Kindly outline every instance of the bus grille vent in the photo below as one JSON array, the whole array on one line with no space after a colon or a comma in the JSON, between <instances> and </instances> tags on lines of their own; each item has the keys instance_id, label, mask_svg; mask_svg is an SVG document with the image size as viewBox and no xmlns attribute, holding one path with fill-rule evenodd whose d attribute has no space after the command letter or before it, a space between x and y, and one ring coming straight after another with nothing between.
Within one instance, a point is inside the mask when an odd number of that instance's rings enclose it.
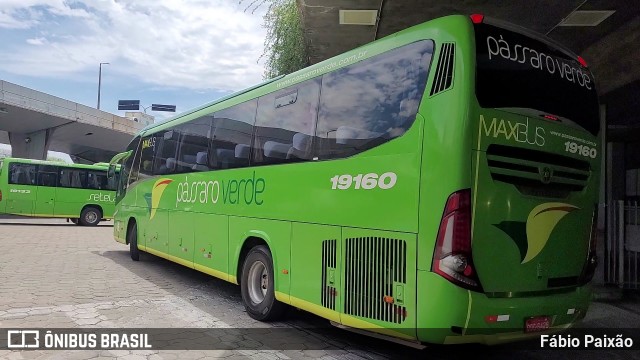
<instances>
[{"instance_id":1,"label":"bus grille vent","mask_svg":"<svg viewBox=\"0 0 640 360\"><path fill-rule=\"evenodd\" d=\"M406 244L404 240L376 237L360 237L356 238L347 238L345 246L345 281L344 310L345 314L394 323L401 324L407 316L406 308L404 304L404 286L406 282Z\"/></svg>"},{"instance_id":2,"label":"bus grille vent","mask_svg":"<svg viewBox=\"0 0 640 360\"><path fill-rule=\"evenodd\" d=\"M322 306L334 310L336 305L337 290L335 286L336 276L338 276L336 272L336 250L337 240L326 240L322 242Z\"/></svg>"},{"instance_id":3,"label":"bus grille vent","mask_svg":"<svg viewBox=\"0 0 640 360\"><path fill-rule=\"evenodd\" d=\"M429 95L432 96L450 88L451 88L453 81L454 68L455 48L454 43L444 43L441 47L441 52L436 71L432 88Z\"/></svg>"},{"instance_id":4,"label":"bus grille vent","mask_svg":"<svg viewBox=\"0 0 640 360\"><path fill-rule=\"evenodd\" d=\"M491 175L494 180L512 184L522 193L526 195L555 198L566 198L570 192L583 190L588 183L591 171L589 162L561 155L553 154L535 150L492 144L487 150L486 156Z\"/></svg>"}]
</instances>

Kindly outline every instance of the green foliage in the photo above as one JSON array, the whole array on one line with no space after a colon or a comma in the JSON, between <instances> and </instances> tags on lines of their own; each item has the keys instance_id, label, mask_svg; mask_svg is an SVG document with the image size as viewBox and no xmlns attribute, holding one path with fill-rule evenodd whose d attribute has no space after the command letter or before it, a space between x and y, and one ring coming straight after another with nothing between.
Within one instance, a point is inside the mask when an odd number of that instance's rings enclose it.
<instances>
[{"instance_id":1,"label":"green foliage","mask_svg":"<svg viewBox=\"0 0 640 360\"><path fill-rule=\"evenodd\" d=\"M268 2L269 6L264 19L264 26L267 30L267 36L265 40L265 44L263 56L266 56L265 73L263 78L267 79L281 75L288 74L308 66L308 59L303 32L301 17L298 7L295 0L266 0L262 3Z\"/></svg>"}]
</instances>

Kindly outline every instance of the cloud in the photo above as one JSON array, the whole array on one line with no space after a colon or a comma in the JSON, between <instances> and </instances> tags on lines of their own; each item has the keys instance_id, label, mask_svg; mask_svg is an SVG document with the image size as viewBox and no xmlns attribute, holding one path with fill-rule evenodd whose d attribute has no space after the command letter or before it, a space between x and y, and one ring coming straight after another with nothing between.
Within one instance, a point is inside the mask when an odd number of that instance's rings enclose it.
<instances>
[{"instance_id":1,"label":"cloud","mask_svg":"<svg viewBox=\"0 0 640 360\"><path fill-rule=\"evenodd\" d=\"M41 24L42 16L46 11L52 15L71 17L88 17L89 15L82 9L77 7L73 7L63 0L2 0L0 3L0 28L19 29L27 29Z\"/></svg>"},{"instance_id":2,"label":"cloud","mask_svg":"<svg viewBox=\"0 0 640 360\"><path fill-rule=\"evenodd\" d=\"M45 77L64 78L95 70L99 62L109 62L108 72L113 76L139 80L153 86L222 91L237 90L259 82L264 71L263 65L256 63L262 53L266 31L262 28L262 15L244 11L246 4L227 0L110 0L98 1L88 0L76 1L54 0L1 0L0 5L0 37L5 37L6 29L28 29L29 34L22 44L12 43L0 61L0 67L13 74Z\"/></svg>"},{"instance_id":3,"label":"cloud","mask_svg":"<svg viewBox=\"0 0 640 360\"><path fill-rule=\"evenodd\" d=\"M39 38L31 38L26 40L27 43L33 45L43 45L47 43L47 41L46 39L42 37L37 37Z\"/></svg>"}]
</instances>

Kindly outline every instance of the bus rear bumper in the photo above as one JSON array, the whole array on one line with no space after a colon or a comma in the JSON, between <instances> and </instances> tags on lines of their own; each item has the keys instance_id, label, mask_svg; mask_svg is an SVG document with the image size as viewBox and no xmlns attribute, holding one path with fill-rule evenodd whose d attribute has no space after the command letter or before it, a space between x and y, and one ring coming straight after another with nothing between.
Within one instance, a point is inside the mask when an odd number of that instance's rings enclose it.
<instances>
[{"instance_id":1,"label":"bus rear bumper","mask_svg":"<svg viewBox=\"0 0 640 360\"><path fill-rule=\"evenodd\" d=\"M572 327L586 315L592 295L590 286L579 287L565 292L532 296L490 297L485 294L460 288L434 273L426 271L418 271L419 284L429 284L428 289L418 289L418 297L423 305L418 310L418 337L420 341L445 344L474 343L493 345L536 338L543 334L558 333ZM535 323L539 321L546 322L550 326L541 331L525 332L527 321Z\"/></svg>"}]
</instances>

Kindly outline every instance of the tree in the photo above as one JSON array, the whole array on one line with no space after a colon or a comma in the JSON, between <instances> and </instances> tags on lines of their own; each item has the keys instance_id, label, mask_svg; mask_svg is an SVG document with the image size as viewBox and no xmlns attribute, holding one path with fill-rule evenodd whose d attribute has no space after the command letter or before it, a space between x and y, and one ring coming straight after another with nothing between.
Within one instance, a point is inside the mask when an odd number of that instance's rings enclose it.
<instances>
[{"instance_id":1,"label":"tree","mask_svg":"<svg viewBox=\"0 0 640 360\"><path fill-rule=\"evenodd\" d=\"M268 5L267 11L264 17L264 26L267 30L263 54L266 58L264 79L268 79L293 72L303 68L309 65L306 45L303 32L302 23L302 17L297 5L296 0L250 0L245 11L255 12L259 7Z\"/></svg>"}]
</instances>

